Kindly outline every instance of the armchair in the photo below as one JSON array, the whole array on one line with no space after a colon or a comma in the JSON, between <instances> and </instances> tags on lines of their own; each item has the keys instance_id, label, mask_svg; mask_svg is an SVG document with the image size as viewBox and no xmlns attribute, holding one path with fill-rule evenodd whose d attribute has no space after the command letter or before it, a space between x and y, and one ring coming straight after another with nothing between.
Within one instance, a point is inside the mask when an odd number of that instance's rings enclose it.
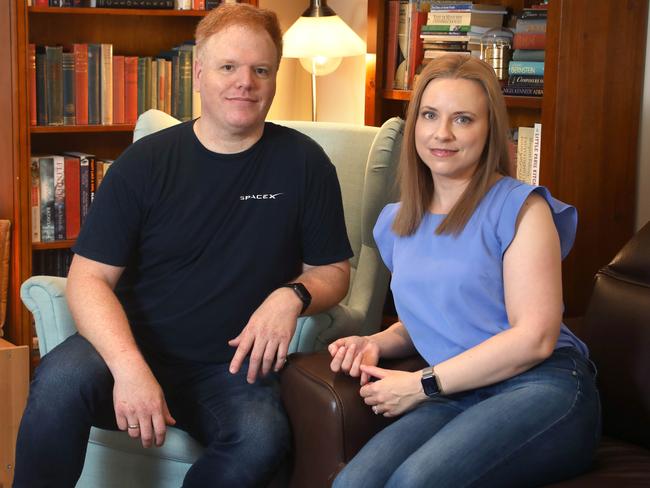
<instances>
[{"instance_id":1,"label":"armchair","mask_svg":"<svg viewBox=\"0 0 650 488\"><path fill-rule=\"evenodd\" d=\"M553 488L596 488L650 486L650 342L650 223L647 223L622 249L610 264L596 274L592 296L584 319L568 324L587 343L593 360L599 369L598 379L603 411L603 438L592 470L576 478L553 484ZM388 424L388 420L374 415L359 397L358 379L332 373L329 369L330 358L326 352L312 354L292 354L282 374L282 394L293 429L295 451L292 487L327 487L341 469L379 429ZM403 360L386 362L383 367L413 371L425 366L424 360L418 356Z\"/></svg>"},{"instance_id":2,"label":"armchair","mask_svg":"<svg viewBox=\"0 0 650 488\"><path fill-rule=\"evenodd\" d=\"M371 333L379 328L389 276L382 263L372 237L372 227L381 208L389 201L401 141L402 119L395 118L386 122L381 128L331 123L295 122L277 122L304 132L320 143L336 166L341 186L347 229L354 254L349 292L342 302L324 313L300 319L289 351L313 351L321 349L334 339L351 333ZM93 428L90 435L84 470L77 487L104 487L135 488L180 486L186 472L202 451L201 445L183 431L172 427L168 431L164 447L145 450L122 433ZM21 288L21 299L34 316L41 356L76 331L65 298L65 278L46 276L34 276L24 282ZM134 133L134 140L180 122L162 111L150 110L139 116Z\"/></svg>"}]
</instances>

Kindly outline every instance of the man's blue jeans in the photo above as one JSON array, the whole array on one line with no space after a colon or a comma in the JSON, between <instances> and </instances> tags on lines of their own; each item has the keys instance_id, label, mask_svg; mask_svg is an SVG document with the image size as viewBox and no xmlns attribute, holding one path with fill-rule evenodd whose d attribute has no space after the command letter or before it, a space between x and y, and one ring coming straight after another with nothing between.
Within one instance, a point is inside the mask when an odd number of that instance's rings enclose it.
<instances>
[{"instance_id":1,"label":"man's blue jeans","mask_svg":"<svg viewBox=\"0 0 650 488\"><path fill-rule=\"evenodd\" d=\"M147 359L163 389L170 411L180 427L206 446L205 454L189 469L183 487L230 487L263 486L268 483L288 452L290 444L288 420L281 405L277 375L271 375L250 386L246 381L247 363L236 376L229 373L227 364L182 363L168 364ZM73 335L45 356L36 372L18 435L14 488L73 487L81 474L90 426L117 430L112 401L113 379L105 363L90 343L79 335Z\"/></svg>"},{"instance_id":2,"label":"man's blue jeans","mask_svg":"<svg viewBox=\"0 0 650 488\"><path fill-rule=\"evenodd\" d=\"M592 363L573 348L561 348L541 364L519 375L499 383L464 393L434 398L424 402L373 437L335 479L334 488L421 487L451 488L474 487L517 487L539 486L576 475L588 469L600 437L600 404L595 382L595 369Z\"/></svg>"}]
</instances>

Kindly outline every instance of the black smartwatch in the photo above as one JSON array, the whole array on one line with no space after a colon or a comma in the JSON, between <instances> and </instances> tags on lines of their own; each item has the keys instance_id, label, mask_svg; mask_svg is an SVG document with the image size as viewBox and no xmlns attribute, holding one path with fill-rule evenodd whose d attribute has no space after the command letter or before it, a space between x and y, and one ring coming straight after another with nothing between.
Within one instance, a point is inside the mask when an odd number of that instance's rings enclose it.
<instances>
[{"instance_id":1,"label":"black smartwatch","mask_svg":"<svg viewBox=\"0 0 650 488\"><path fill-rule=\"evenodd\" d=\"M302 315L309 306L312 300L312 296L307 289L302 283L297 282L295 283L289 283L281 286L291 288L302 302L303 306L300 313Z\"/></svg>"},{"instance_id":2,"label":"black smartwatch","mask_svg":"<svg viewBox=\"0 0 650 488\"><path fill-rule=\"evenodd\" d=\"M423 388L425 394L429 397L433 397L442 393L442 388L441 388L433 367L427 367L422 370L422 376L421 381Z\"/></svg>"}]
</instances>

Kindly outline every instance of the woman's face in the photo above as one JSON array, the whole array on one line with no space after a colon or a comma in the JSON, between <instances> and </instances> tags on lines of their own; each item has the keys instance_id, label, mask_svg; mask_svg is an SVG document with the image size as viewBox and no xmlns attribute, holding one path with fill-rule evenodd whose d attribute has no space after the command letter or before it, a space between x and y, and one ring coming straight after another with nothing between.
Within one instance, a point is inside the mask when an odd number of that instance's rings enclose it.
<instances>
[{"instance_id":1,"label":"woman's face","mask_svg":"<svg viewBox=\"0 0 650 488\"><path fill-rule=\"evenodd\" d=\"M475 171L487 139L489 130L487 97L480 83L471 80L439 78L431 81L424 90L415 126L415 144L418 155L431 171L434 181L451 180L469 180Z\"/></svg>"}]
</instances>

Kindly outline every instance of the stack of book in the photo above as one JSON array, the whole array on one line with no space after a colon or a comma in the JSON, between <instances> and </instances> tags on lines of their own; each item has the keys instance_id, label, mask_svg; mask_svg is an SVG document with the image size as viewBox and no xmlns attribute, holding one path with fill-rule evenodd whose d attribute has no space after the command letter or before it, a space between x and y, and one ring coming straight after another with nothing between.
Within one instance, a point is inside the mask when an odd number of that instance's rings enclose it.
<instances>
[{"instance_id":1,"label":"stack of book","mask_svg":"<svg viewBox=\"0 0 650 488\"><path fill-rule=\"evenodd\" d=\"M525 96L543 96L544 59L546 38L547 10L548 6L545 2L523 9L522 15L516 21L513 43L513 50L512 60L509 65L509 76L508 83L504 88L504 95Z\"/></svg>"},{"instance_id":2,"label":"stack of book","mask_svg":"<svg viewBox=\"0 0 650 488\"><path fill-rule=\"evenodd\" d=\"M479 4L469 1L449 1L435 0L430 3L430 11L427 16L427 21L421 30L421 37L424 43L423 65L431 60L449 53L461 53L480 57L480 37L490 29L501 27L507 12L501 5Z\"/></svg>"},{"instance_id":3,"label":"stack of book","mask_svg":"<svg viewBox=\"0 0 650 488\"><path fill-rule=\"evenodd\" d=\"M46 250L40 250L39 252L33 253L32 264L32 275L41 275L65 277L68 275L69 270L73 255L72 251L69 249L48 249Z\"/></svg>"},{"instance_id":4,"label":"stack of book","mask_svg":"<svg viewBox=\"0 0 650 488\"><path fill-rule=\"evenodd\" d=\"M223 3L237 3L237 0L27 0L28 6L47 7L80 7L103 8L140 9L167 9L190 10L209 10L218 6Z\"/></svg>"},{"instance_id":5,"label":"stack of book","mask_svg":"<svg viewBox=\"0 0 650 488\"><path fill-rule=\"evenodd\" d=\"M157 57L145 57L114 55L112 44L74 44L70 46L43 46L29 45L31 102L30 109L30 121L32 125L44 125L133 124L141 113L152 108L156 108L184 121L200 116L200 100L198 94L192 90L193 43L186 43L161 54Z\"/></svg>"},{"instance_id":6,"label":"stack of book","mask_svg":"<svg viewBox=\"0 0 650 488\"><path fill-rule=\"evenodd\" d=\"M47 242L76 239L81 226L85 220L96 191L113 160L97 158L93 155L79 152L68 152L62 155L32 156L30 165L31 179L31 206L32 242Z\"/></svg>"}]
</instances>

